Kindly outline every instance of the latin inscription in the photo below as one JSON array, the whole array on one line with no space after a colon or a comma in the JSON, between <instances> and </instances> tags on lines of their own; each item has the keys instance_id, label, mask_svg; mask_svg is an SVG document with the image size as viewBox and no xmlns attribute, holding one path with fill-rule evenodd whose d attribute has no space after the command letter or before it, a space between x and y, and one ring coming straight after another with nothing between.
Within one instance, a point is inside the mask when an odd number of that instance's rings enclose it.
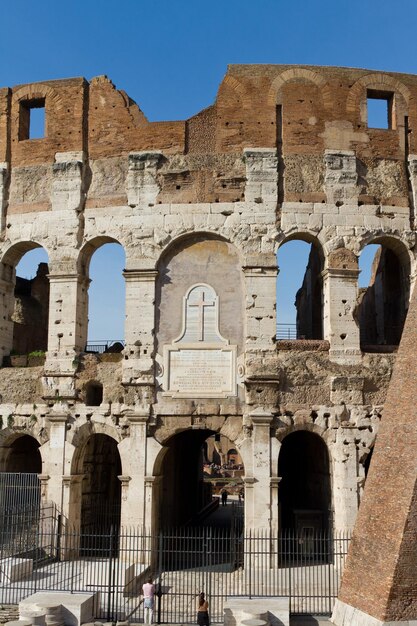
<instances>
[{"instance_id":1,"label":"latin inscription","mask_svg":"<svg viewBox=\"0 0 417 626\"><path fill-rule=\"evenodd\" d=\"M233 394L232 383L232 374L233 368L232 364L233 354L232 350L212 349L178 349L169 353L169 391L187 394L195 393L199 394L221 395L226 393Z\"/></svg>"}]
</instances>

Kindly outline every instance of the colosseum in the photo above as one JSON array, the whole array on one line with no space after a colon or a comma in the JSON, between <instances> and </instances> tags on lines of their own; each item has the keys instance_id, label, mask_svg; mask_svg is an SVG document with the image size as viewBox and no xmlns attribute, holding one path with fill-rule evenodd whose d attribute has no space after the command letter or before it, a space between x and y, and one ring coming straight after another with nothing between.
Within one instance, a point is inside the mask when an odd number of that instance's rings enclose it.
<instances>
[{"instance_id":1,"label":"colosseum","mask_svg":"<svg viewBox=\"0 0 417 626\"><path fill-rule=\"evenodd\" d=\"M230 65L213 104L185 121L149 122L137 104L105 76L50 81L0 89L0 191L1 215L0 416L0 471L4 476L38 474L43 507L52 502L74 530L92 526L98 511L123 527L136 526L155 532L187 525L210 502L211 494L205 483L200 459L222 441L226 443L222 452L242 462L241 476L244 528L276 535L282 530L348 533L354 526L416 275L417 135L417 76L346 68L274 65ZM125 252L125 343L94 350L87 345L90 260L97 250L106 243L119 243ZM276 333L280 323L277 252L294 239L308 243L310 250L304 279L297 294L296 332L287 339ZM29 250L42 246L49 257L32 281L16 278L16 265ZM360 253L370 244L378 245L368 289L358 288ZM45 109L45 137L31 138L31 117L36 109ZM387 123L376 129L368 120L368 108L375 100L384 108ZM108 285L108 308L112 307L112 288Z\"/></svg>"}]
</instances>

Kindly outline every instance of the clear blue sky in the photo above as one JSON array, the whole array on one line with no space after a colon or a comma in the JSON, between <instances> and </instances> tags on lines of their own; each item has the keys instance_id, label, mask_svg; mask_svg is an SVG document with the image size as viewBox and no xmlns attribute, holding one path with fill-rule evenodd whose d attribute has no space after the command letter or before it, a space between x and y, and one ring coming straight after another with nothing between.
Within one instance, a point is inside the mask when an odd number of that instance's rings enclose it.
<instances>
[{"instance_id":1,"label":"clear blue sky","mask_svg":"<svg viewBox=\"0 0 417 626\"><path fill-rule=\"evenodd\" d=\"M417 73L417 0L402 0L398 3L386 0L183 0L73 0L66 2L47 0L14 0L2 6L2 33L0 39L0 86L11 86L22 83L84 75L87 79L106 73L118 87L125 90L138 104L150 120L166 120L187 118L213 102L218 87L229 63L288 63L350 66L413 73ZM96 314L92 309L90 338L117 338L123 335L123 321L110 310L103 320L103 305L98 303ZM291 308L299 282L293 289L283 282L280 290L287 300L280 308L282 321L294 320ZM288 262L299 265L298 274L302 275L304 262L300 253L295 251ZM120 290L114 282L115 300ZM107 269L106 280L109 285L109 274Z\"/></svg>"}]
</instances>

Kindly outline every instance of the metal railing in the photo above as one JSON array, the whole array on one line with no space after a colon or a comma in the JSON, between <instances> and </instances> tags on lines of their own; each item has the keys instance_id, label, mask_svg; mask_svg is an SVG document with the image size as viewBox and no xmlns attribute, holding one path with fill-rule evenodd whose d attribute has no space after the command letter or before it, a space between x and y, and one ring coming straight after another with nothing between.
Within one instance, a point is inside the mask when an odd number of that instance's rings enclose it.
<instances>
[{"instance_id":1,"label":"metal railing","mask_svg":"<svg viewBox=\"0 0 417 626\"><path fill-rule=\"evenodd\" d=\"M125 341L120 339L115 340L93 340L87 342L85 348L85 352L92 353L101 354L107 352L113 352L117 353L122 351L122 350L125 345Z\"/></svg>"},{"instance_id":2,"label":"metal railing","mask_svg":"<svg viewBox=\"0 0 417 626\"><path fill-rule=\"evenodd\" d=\"M276 335L277 339L282 339L291 340L298 339L297 332L297 326L295 323L291 324L283 323L277 323L277 333Z\"/></svg>"},{"instance_id":3,"label":"metal railing","mask_svg":"<svg viewBox=\"0 0 417 626\"><path fill-rule=\"evenodd\" d=\"M105 531L97 530L82 533L69 528L53 511L41 511L36 528L16 534L11 523L3 525L0 531L0 603L15 603L38 591L63 591L71 593L98 592L94 611L96 619L143 622L142 583L151 575L158 589L154 617L157 623L195 623L196 595L203 590L209 598L211 622L222 623L224 607L229 597L289 597L291 614L330 614L337 594L350 536L342 533L298 533L287 530L274 535L267 531L235 532L228 529L200 528L171 529L154 534L143 529L114 527ZM33 572L28 563L24 579L14 580L8 578L7 563L16 558L33 563Z\"/></svg>"}]
</instances>

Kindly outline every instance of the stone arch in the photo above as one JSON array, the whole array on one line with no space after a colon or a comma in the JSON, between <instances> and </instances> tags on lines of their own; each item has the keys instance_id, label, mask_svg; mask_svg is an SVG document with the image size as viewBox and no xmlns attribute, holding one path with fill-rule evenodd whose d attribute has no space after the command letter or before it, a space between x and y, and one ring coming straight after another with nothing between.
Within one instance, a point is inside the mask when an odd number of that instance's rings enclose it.
<instances>
[{"instance_id":1,"label":"stone arch","mask_svg":"<svg viewBox=\"0 0 417 626\"><path fill-rule=\"evenodd\" d=\"M41 447L42 443L37 436L24 430L16 432L8 428L3 431L3 434L0 449L0 472L34 473L38 474L42 473L42 452Z\"/></svg>"},{"instance_id":2,"label":"stone arch","mask_svg":"<svg viewBox=\"0 0 417 626\"><path fill-rule=\"evenodd\" d=\"M122 473L122 460L118 445L118 439L108 433L113 429L101 423L101 428L97 428L98 424L88 427L92 423L87 422L78 431L77 436L83 431L73 455L71 466L71 476L77 476L81 479L71 484L73 505L70 512L72 517L71 522L80 526L82 530L93 531L99 529L105 530L120 524L121 506L121 485L119 477Z\"/></svg>"},{"instance_id":3,"label":"stone arch","mask_svg":"<svg viewBox=\"0 0 417 626\"><path fill-rule=\"evenodd\" d=\"M112 236L108 235L101 235L90 239L84 243L79 252L77 263L78 269L84 274L82 275L88 276L89 267L93 254L102 246L106 244L112 243L120 245L125 252L125 246L116 238Z\"/></svg>"},{"instance_id":4,"label":"stone arch","mask_svg":"<svg viewBox=\"0 0 417 626\"><path fill-rule=\"evenodd\" d=\"M326 258L324 248L316 236L306 231L290 233L279 244L277 252L278 275L277 286L277 323L278 339L312 339L319 340L323 339L324 325L324 309L323 280L322 273L326 265ZM300 279L301 264L300 260L307 251L298 246L300 254L294 257L294 246L288 248L286 253L281 253L284 245L295 241L301 241L310 245L307 261ZM298 265L296 279L293 272L288 269L296 257Z\"/></svg>"},{"instance_id":5,"label":"stone arch","mask_svg":"<svg viewBox=\"0 0 417 626\"><path fill-rule=\"evenodd\" d=\"M226 88L232 91L236 94L236 98L240 101L244 109L249 109L252 102L250 96L246 87L243 83L236 78L227 73L221 85L221 89ZM216 101L217 104L224 104L220 95L221 92L220 89Z\"/></svg>"},{"instance_id":6,"label":"stone arch","mask_svg":"<svg viewBox=\"0 0 417 626\"><path fill-rule=\"evenodd\" d=\"M47 252L48 258L52 258L50 254L47 247L42 243L35 241L30 241L22 240L24 241L19 241L12 244L5 250L1 259L1 263L5 266L10 267L14 269L24 255L28 252L38 248L42 248Z\"/></svg>"},{"instance_id":7,"label":"stone arch","mask_svg":"<svg viewBox=\"0 0 417 626\"><path fill-rule=\"evenodd\" d=\"M328 531L332 526L331 456L327 445L322 436L315 432L314 425L307 424L292 428L281 440L278 461L278 471L281 479L279 489L279 503L280 525L282 529L292 529L300 533L304 533L306 529L311 529L315 532Z\"/></svg>"},{"instance_id":8,"label":"stone arch","mask_svg":"<svg viewBox=\"0 0 417 626\"><path fill-rule=\"evenodd\" d=\"M323 76L317 72L303 68L295 67L284 71L272 81L268 95L267 102L270 107L275 106L278 102L278 95L283 86L287 83L293 81L305 81L313 84L320 88L324 105L327 109L332 103L331 91L327 82Z\"/></svg>"},{"instance_id":9,"label":"stone arch","mask_svg":"<svg viewBox=\"0 0 417 626\"><path fill-rule=\"evenodd\" d=\"M242 306L244 298L244 289L241 254L235 244L222 237L212 233L198 232L176 238L164 249L157 262L158 276L156 286L155 331L157 352L160 353L161 346L170 344L180 335L182 324L183 298L188 289L194 284L205 283L215 290L218 297L220 316L220 334L228 340L231 345L238 345L238 354L243 347L244 312ZM224 275L229 275L229 280L225 284ZM177 311L176 317L172 315L172 311Z\"/></svg>"},{"instance_id":10,"label":"stone arch","mask_svg":"<svg viewBox=\"0 0 417 626\"><path fill-rule=\"evenodd\" d=\"M6 356L13 350L18 354L26 354L39 350L46 351L48 346L49 296L49 265L50 257L48 249L42 244L37 241L24 240L13 243L5 250L1 259L1 277L4 281L5 285L0 295L3 301L2 306L5 313L3 325L4 339L4 356ZM18 264L25 254L36 249L41 249L47 254L47 262L41 261L36 266L32 265L33 273L29 279L16 274L16 269Z\"/></svg>"},{"instance_id":11,"label":"stone arch","mask_svg":"<svg viewBox=\"0 0 417 626\"><path fill-rule=\"evenodd\" d=\"M93 426L90 421L86 421L75 430L71 429L68 433L67 437L67 441L74 446L74 450L71 462L71 474L80 474L80 469L79 465L83 447L92 434L102 434L114 439L118 446L122 439L115 427L104 422L95 421Z\"/></svg>"},{"instance_id":12,"label":"stone arch","mask_svg":"<svg viewBox=\"0 0 417 626\"><path fill-rule=\"evenodd\" d=\"M207 423L199 426L199 428L181 427L164 434L162 441L162 447L158 452L153 463L152 473L154 477L153 492L153 510L152 515L154 532L160 527L165 528L184 525L192 520L196 526L199 522L199 512L211 502L212 494L211 485L203 480L203 466L207 459L205 459L206 451L205 443L212 437L222 435L222 429L217 427L213 424ZM244 466L244 456L236 441L229 440L240 456Z\"/></svg>"},{"instance_id":13,"label":"stone arch","mask_svg":"<svg viewBox=\"0 0 417 626\"><path fill-rule=\"evenodd\" d=\"M126 300L126 288L124 280L124 270L126 266L126 251L124 245L117 239L110 235L103 235L92 238L85 242L78 255L77 264L78 271L82 280L80 286L80 300L82 304L80 308L80 322L86 342L88 338L92 352L97 349L93 347L96 340L124 339L125 319L124 311ZM113 296L111 303L105 302L109 307L109 313L112 318L113 325L117 326L119 337L109 337L107 333L111 332L111 324L101 317L100 312L103 305L103 289L97 290L95 286L104 280L103 266L111 260L113 265L109 265L108 275L112 277L113 283ZM100 265L95 265L95 272L94 279L91 270L91 262L94 254L107 244L116 244L118 249L107 249L99 253ZM97 332L104 335L97 338ZM123 253L123 258L118 255Z\"/></svg>"},{"instance_id":14,"label":"stone arch","mask_svg":"<svg viewBox=\"0 0 417 626\"><path fill-rule=\"evenodd\" d=\"M49 85L38 83L24 85L13 92L12 101L14 106L24 100L35 100L40 98L44 98L53 103L55 109L62 108L63 104L61 96Z\"/></svg>"},{"instance_id":15,"label":"stone arch","mask_svg":"<svg viewBox=\"0 0 417 626\"><path fill-rule=\"evenodd\" d=\"M367 120L366 92L369 88L377 91L389 91L394 93L396 97L395 108L396 106L396 120L397 118L396 128L403 127L403 117L407 114L410 97L410 91L403 83L389 75L381 73L372 73L364 76L354 83L350 89L346 102L346 113L353 116L359 108L361 122L366 124Z\"/></svg>"},{"instance_id":16,"label":"stone arch","mask_svg":"<svg viewBox=\"0 0 417 626\"><path fill-rule=\"evenodd\" d=\"M361 252L368 244L376 244L381 247L377 250L372 263L370 281L369 285L360 289L356 316L358 320L360 331L360 338L362 349L373 351L379 345L397 346L400 341L409 303L410 293L411 261L409 251L406 245L398 238L381 234L376 236L368 236L361 241Z\"/></svg>"}]
</instances>

